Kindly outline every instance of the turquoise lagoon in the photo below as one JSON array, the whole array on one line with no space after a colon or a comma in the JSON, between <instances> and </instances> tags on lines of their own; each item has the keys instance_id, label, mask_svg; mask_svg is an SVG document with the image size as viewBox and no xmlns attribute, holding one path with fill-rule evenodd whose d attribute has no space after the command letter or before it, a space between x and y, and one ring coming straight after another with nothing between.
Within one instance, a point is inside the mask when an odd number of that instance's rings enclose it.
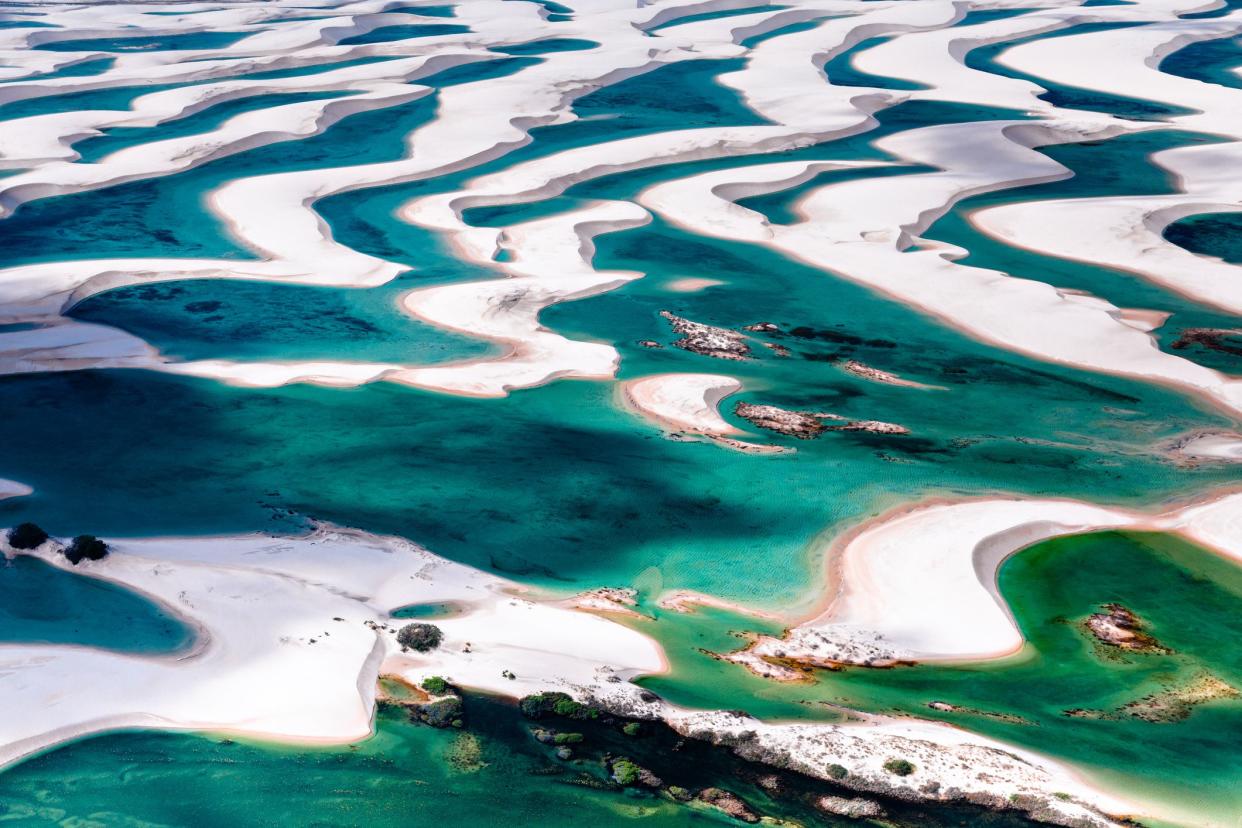
<instances>
[{"instance_id":1,"label":"turquoise lagoon","mask_svg":"<svg viewBox=\"0 0 1242 828\"><path fill-rule=\"evenodd\" d=\"M0 475L33 485L36 494L0 503L0 524L35 519L55 534L158 535L301 529L310 517L411 538L442 555L560 593L598 586L634 586L653 620L634 623L666 644L673 670L643 683L675 702L747 710L763 718L838 718L838 704L938 718L1076 762L1093 776L1185 809L1192 798L1213 814L1236 810L1238 703L1205 704L1177 723L1064 716L1067 709L1108 711L1208 672L1238 685L1242 664L1217 643L1238 635L1238 567L1185 543L1161 536L1106 534L1052 541L1011 558L999 583L1030 643L1021 655L998 663L816 673L806 685L776 685L700 653L741 647L740 633L780 633L782 625L713 609L686 616L658 612L649 602L664 589L690 588L795 617L820 600L823 549L834 534L911 500L1004 492L1151 507L1237 482L1226 465L1176 466L1162 446L1190 430L1237 426L1225 414L1159 386L1048 364L992 348L861 287L751 245L696 237L659 222L597 239L596 267L641 270L646 276L600 296L550 307L541 322L568 337L613 343L621 354L620 379L672 371L729 373L745 382L741 400L907 424L910 437L835 432L807 442L758 431L722 408L753 440L798 449L775 457L738 453L710 443L675 441L619 407L614 382L560 382L490 400L453 397L392 385L250 389L141 371L97 370L1 378ZM25 821L233 825L257 810L293 824L393 824L458 818L467 806L478 818L700 824L710 817L654 799L635 799L531 775L549 762L507 716L481 731L483 768L464 772L445 757L461 753L458 736L413 727L385 713L374 738L345 750L280 748L193 735L122 733L83 741L35 758L0 776L6 815ZM675 128L763 123L714 78L742 67L741 60L693 60L633 77L576 100L577 122L533 129L530 143L469 171L331 196L315 204L338 242L409 267L391 284L365 291L226 281L182 281L104 291L74 307L72 317L129 330L178 359L347 359L423 363L484 356L495 346L421 324L398 311L399 295L415 287L496 277L495 272L459 261L439 236L396 220L394 210L413 197L454 190L473 177L577 146ZM255 258L202 205L203 194L241 176L393 160L405 153L404 135L435 117L436 95L396 107L347 117L318 136L240 153L179 174L26 204L0 224L3 264L115 256ZM1171 191L1167 177L1145 159L1154 151L1208 139L1165 129L1043 151L1076 173L1068 180L967 199L925 234L969 249L968 263L1092 291L1120 305L1171 311L1160 346L1188 327L1230 327L1233 319L1127 275L1004 247L970 228L969 211L1009 201ZM19 562L24 588L0 601L14 638L153 651L184 646L184 632L137 596ZM787 153L669 165L587 181L552 199L466 211L467 222L489 227L561 212L592 198L629 198L659 180L769 160L884 159L876 138L927 124L1028 117L1016 112L913 102L878 112L870 131ZM1074 624L1108 601L1122 601L1149 622L1173 655L1103 659ZM725 364L675 348L661 310L727 328L773 321L781 332L753 337L754 360ZM519 56L456 68L419 82L435 87L503 77L555 52L590 44L567 38L505 50ZM42 99L0 107L0 117L106 104L123 108L145 88ZM1174 226L1170 239L1229 258L1230 230L1196 230L1228 217L1202 217ZM1175 110L1055 88L1056 102L1161 119ZM840 172L745 204L785 223L793 200L811 187L872 172ZM170 135L163 127L113 132L78 144L86 158ZM209 108L167 126L185 135L208 130L234 109L286 102L276 95ZM919 390L870 383L841 370L852 359L941 389ZM124 636L80 622L101 612L136 619ZM1221 370L1239 370L1228 353L1178 352ZM692 276L724 283L692 294L670 291L670 283ZM991 46L972 55L972 65L997 71ZM31 582L62 596L45 606L30 596ZM935 699L974 711L948 714L926 708ZM925 170L903 165L879 173L898 176ZM411 618L453 609L416 607ZM178 802L154 795L176 785ZM547 2L555 18L572 10Z\"/></svg>"},{"instance_id":2,"label":"turquoise lagoon","mask_svg":"<svg viewBox=\"0 0 1242 828\"><path fill-rule=\"evenodd\" d=\"M44 643L67 644L146 654L177 651L190 644L193 637L191 630L182 622L151 601L112 583L58 568L34 557L19 556L0 565L0 641L7 643Z\"/></svg>"}]
</instances>

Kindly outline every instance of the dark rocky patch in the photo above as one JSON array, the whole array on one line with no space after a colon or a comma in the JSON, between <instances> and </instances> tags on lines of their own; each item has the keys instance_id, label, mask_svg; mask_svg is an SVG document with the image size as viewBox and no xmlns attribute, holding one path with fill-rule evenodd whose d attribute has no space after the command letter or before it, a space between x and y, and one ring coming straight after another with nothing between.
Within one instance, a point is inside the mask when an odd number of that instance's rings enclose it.
<instances>
[{"instance_id":1,"label":"dark rocky patch","mask_svg":"<svg viewBox=\"0 0 1242 828\"><path fill-rule=\"evenodd\" d=\"M698 323L675 315L665 310L660 312L660 316L669 321L673 331L681 336L673 345L687 351L714 358L738 361L749 358L751 350L743 335L733 330Z\"/></svg>"},{"instance_id":2,"label":"dark rocky patch","mask_svg":"<svg viewBox=\"0 0 1242 828\"><path fill-rule=\"evenodd\" d=\"M735 414L761 428L801 439L815 439L827 429L822 419L833 416L813 412L793 411L769 405L760 405L738 402L733 409Z\"/></svg>"}]
</instances>

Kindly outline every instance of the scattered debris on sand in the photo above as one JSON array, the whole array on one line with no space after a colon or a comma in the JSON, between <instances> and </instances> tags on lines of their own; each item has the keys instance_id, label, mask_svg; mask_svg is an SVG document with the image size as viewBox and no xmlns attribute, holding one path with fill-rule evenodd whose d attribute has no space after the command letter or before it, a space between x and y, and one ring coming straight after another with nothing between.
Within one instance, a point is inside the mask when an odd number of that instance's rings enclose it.
<instances>
[{"instance_id":1,"label":"scattered debris on sand","mask_svg":"<svg viewBox=\"0 0 1242 828\"><path fill-rule=\"evenodd\" d=\"M816 807L825 813L857 819L871 819L882 818L887 814L880 804L872 800L860 797L854 797L850 798L834 796L824 796L815 801Z\"/></svg>"},{"instance_id":2,"label":"scattered debris on sand","mask_svg":"<svg viewBox=\"0 0 1242 828\"><path fill-rule=\"evenodd\" d=\"M575 609L618 614L635 617L644 617L633 608L637 603L637 590L630 588L600 587L583 592L563 601L562 605Z\"/></svg>"},{"instance_id":3,"label":"scattered debris on sand","mask_svg":"<svg viewBox=\"0 0 1242 828\"><path fill-rule=\"evenodd\" d=\"M899 435L908 435L911 431L907 427L897 424L874 420L861 420L857 421L851 421L842 425L831 427L827 430L840 431L858 431L878 434Z\"/></svg>"},{"instance_id":4,"label":"scattered debris on sand","mask_svg":"<svg viewBox=\"0 0 1242 828\"><path fill-rule=\"evenodd\" d=\"M941 701L933 701L928 703L928 708L941 712L945 712L978 716L1014 724L1020 724L1031 725L1033 722L1015 714L983 710L975 708L957 705Z\"/></svg>"},{"instance_id":5,"label":"scattered debris on sand","mask_svg":"<svg viewBox=\"0 0 1242 828\"><path fill-rule=\"evenodd\" d=\"M864 420L850 421L839 415L826 412L798 411L780 408L776 406L738 402L733 410L735 414L761 428L801 439L814 439L826 431L857 431L893 435L904 435L910 433L909 429L901 425L874 420ZM839 425L825 425L826 421L838 421Z\"/></svg>"},{"instance_id":6,"label":"scattered debris on sand","mask_svg":"<svg viewBox=\"0 0 1242 828\"><path fill-rule=\"evenodd\" d=\"M945 390L943 386L934 386L905 379L891 372L869 366L856 360L847 360L840 365L845 371L861 378L880 383L903 387L916 388L931 390Z\"/></svg>"},{"instance_id":7,"label":"scattered debris on sand","mask_svg":"<svg viewBox=\"0 0 1242 828\"><path fill-rule=\"evenodd\" d=\"M1242 462L1242 433L1234 431L1214 429L1202 429L1181 435L1160 446L1160 450L1177 464L1193 467L1205 463Z\"/></svg>"},{"instance_id":8,"label":"scattered debris on sand","mask_svg":"<svg viewBox=\"0 0 1242 828\"><path fill-rule=\"evenodd\" d=\"M675 315L665 310L660 312L660 316L669 321L673 331L683 337L673 342L674 346L691 352L710 357L737 361L750 358L751 350L743 335L735 331L695 322Z\"/></svg>"}]
</instances>

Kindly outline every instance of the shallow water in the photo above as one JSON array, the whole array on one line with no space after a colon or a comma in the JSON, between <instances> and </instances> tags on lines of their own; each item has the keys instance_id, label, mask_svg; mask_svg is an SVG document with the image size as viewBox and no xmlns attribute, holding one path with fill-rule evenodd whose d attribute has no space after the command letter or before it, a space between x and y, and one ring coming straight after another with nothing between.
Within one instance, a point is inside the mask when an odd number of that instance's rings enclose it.
<instances>
[{"instance_id":1,"label":"shallow water","mask_svg":"<svg viewBox=\"0 0 1242 828\"><path fill-rule=\"evenodd\" d=\"M76 40L61 40L39 43L33 48L54 51L135 51L202 50L226 48L247 36L247 32L221 32L206 31L191 33L136 37L99 38Z\"/></svg>"},{"instance_id":2,"label":"shallow water","mask_svg":"<svg viewBox=\"0 0 1242 828\"><path fill-rule=\"evenodd\" d=\"M94 647L132 653L152 654L172 652L189 645L193 637L191 630L151 601L129 590L102 580L60 569L35 558L22 555L6 562L0 557L0 642L61 644Z\"/></svg>"}]
</instances>

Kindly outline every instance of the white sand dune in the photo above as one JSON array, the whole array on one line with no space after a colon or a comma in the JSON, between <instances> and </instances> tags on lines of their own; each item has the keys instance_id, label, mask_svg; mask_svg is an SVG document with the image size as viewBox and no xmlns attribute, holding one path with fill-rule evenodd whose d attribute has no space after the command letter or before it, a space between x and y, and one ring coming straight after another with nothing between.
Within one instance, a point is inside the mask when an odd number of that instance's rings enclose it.
<instances>
[{"instance_id":1,"label":"white sand dune","mask_svg":"<svg viewBox=\"0 0 1242 828\"><path fill-rule=\"evenodd\" d=\"M1162 232L1172 222L1195 213L1236 212L1242 133L1242 90L1167 74L1156 69L1162 57L1192 42L1242 35L1242 14L1234 13L1217 19L1155 23L1140 28L1079 34L1015 47L1002 55L1001 62L1026 72L1036 71L1062 83L1199 111L1168 119L1174 127L1232 139L1230 143L1193 145L1157 153L1150 160L1174 175L1182 192L1170 195L1085 198L1024 202L978 211L971 219L978 228L1011 244L1048 254L1132 272L1197 301L1235 313L1242 312L1242 268L1214 259L1194 255L1163 239Z\"/></svg>"},{"instance_id":2,"label":"white sand dune","mask_svg":"<svg viewBox=\"0 0 1242 828\"><path fill-rule=\"evenodd\" d=\"M210 208L261 262L175 260L73 262L62 268L36 264L0 271L0 301L8 318L37 321L100 289L156 279L243 278L344 286L373 286L393 278L403 267L352 251L333 241L312 206L316 199L357 188L429 177L490 162L529 141L529 127L573 120L565 105L593 88L681 59L746 55L745 67L720 78L772 125L657 132L553 153L472 180L461 190L414 200L400 214L478 255L508 236L551 251L572 219L480 230L460 218L466 208L540 200L604 175L691 160L787 149L866 129L875 110L911 98L1036 110L1044 122L948 125L890 135L878 145L905 160L937 166L940 172L852 181L813 190L798 206L805 221L775 230L727 208L730 230L907 302L979 338L1045 359L1167 383L1238 410L1242 395L1236 380L1159 351L1125 308L1036 281L954 264L943 250L907 251L930 221L969 194L1054 178L1065 172L1029 146L1105 136L1150 126L1045 105L1031 83L972 70L961 63L972 47L1094 20L1148 23L1137 29L1036 40L1003 53L1003 61L1038 74L1049 63L1081 61L1125 40L1109 63L1126 69L1099 83L1141 93L1154 71L1144 61L1188 40L1232 32L1236 20L1173 21L1195 3L1152 0L1133 5L1083 8L1062 2L1009 18L956 27L965 9L941 0L914 5L803 0L786 9L676 24L677 17L744 6L729 2L667 3L637 8L594 0L557 31L600 42L598 49L551 55L513 75L442 89L434 119L408 136L406 157L397 161L231 180L210 196ZM101 77L40 79L32 73L15 85L18 97L50 84L72 89L124 85L142 71L220 81L140 96L129 113L68 113L9 122L17 136L29 121L88 118L35 133L69 151L62 139L109 124L147 124L184 116L214 100L280 91L351 89L351 97L262 110L232 119L208 135L158 142L115 153L94 166L53 160L0 182L0 201L11 208L23 199L166 174L275 138L311 134L351 108L425 94L407 82L438 68L485 57L482 45L527 42L547 33L536 6L488 1L458 11L470 34L413 40L416 56L258 82L234 77L236 60L282 67L357 56L400 55L399 43L336 46L345 36L412 19L382 12L382 3L335 5L340 16L316 26L282 23L278 12L228 7L213 21L253 32L222 50L128 53ZM130 364L254 385L301 381L344 385L388 379L440 391L494 396L561 377L611 377L618 357L607 345L569 340L538 326L539 308L614 287L638 274L592 273L588 258L573 262L574 276L542 274L529 258L524 271L486 261L509 279L415 291L404 304L422 320L501 343L502 357L441 366L354 363L345 360L245 364L214 359L183 365L137 353ZM1222 303L1234 302L1224 278L1233 268L1162 245L1166 260L1150 259L1147 271L1185 265L1165 284ZM895 38L854 57L861 70L919 81L930 88L904 91L837 86L822 74L825 61L865 38L895 34ZM1222 129L1233 90L1185 91L1196 82L1162 76L1148 95L1202 103L1205 114L1180 121L1195 129ZM81 12L79 34L115 34L133 22L130 9ZM744 34L816 18L816 28L773 37L746 51L736 45ZM207 30L189 14L160 22L174 32ZM65 33L14 30L5 35L14 45ZM718 190L753 175L737 167L711 179ZM90 358L80 342L73 362L54 360L47 365L84 366ZM1184 180L1193 174L1193 160L1170 156ZM1195 209L1184 201L1171 205L1179 215ZM1020 228L1054 224L1018 218ZM790 184L825 167L805 167ZM1137 209L1152 226L1150 204ZM100 364L119 365L111 350ZM635 226L628 216L612 228ZM1049 77L1068 78L1059 66ZM1117 216L1115 199L1104 212Z\"/></svg>"},{"instance_id":3,"label":"white sand dune","mask_svg":"<svg viewBox=\"0 0 1242 828\"><path fill-rule=\"evenodd\" d=\"M778 191L803 178L797 167L785 163L709 173L656 185L639 195L639 202L677 225L711 237L752 240L800 260L861 283L929 313L978 338L1043 359L1099 371L1164 382L1207 397L1230 410L1242 411L1242 382L1158 349L1149 334L1128 324L1121 309L1098 297L1086 297L1036 281L954 263L955 253L935 247L919 250L911 247L931 221L967 195L1025 183L1063 178L1065 169L1031 147L1109 134L1112 128L1091 123L992 122L945 125L906 131L877 141L877 145L906 160L940 168L939 172L861 179L822 186L801 197L795 208L803 220L791 225L772 225L763 216L727 201L728 185L739 180L755 190Z\"/></svg>"},{"instance_id":4,"label":"white sand dune","mask_svg":"<svg viewBox=\"0 0 1242 828\"><path fill-rule=\"evenodd\" d=\"M447 675L469 687L512 695L566 687L579 695L614 675L622 678L663 669L660 648L644 636L599 617L520 597L516 584L440 558L406 541L325 527L303 537L238 536L234 537L110 540L114 551L104 561L80 563L76 571L122 584L156 600L198 631L192 649L163 656L141 656L75 646L0 644L0 694L5 709L0 712L0 765L75 736L127 727L229 731L295 741L346 742L364 738L371 730L377 676L381 672ZM390 611L405 605L448 601L463 608L461 615L436 621L445 634L444 644L432 654L403 653L394 638L401 621L384 630ZM47 544L38 556L62 568L70 565Z\"/></svg>"}]
</instances>

